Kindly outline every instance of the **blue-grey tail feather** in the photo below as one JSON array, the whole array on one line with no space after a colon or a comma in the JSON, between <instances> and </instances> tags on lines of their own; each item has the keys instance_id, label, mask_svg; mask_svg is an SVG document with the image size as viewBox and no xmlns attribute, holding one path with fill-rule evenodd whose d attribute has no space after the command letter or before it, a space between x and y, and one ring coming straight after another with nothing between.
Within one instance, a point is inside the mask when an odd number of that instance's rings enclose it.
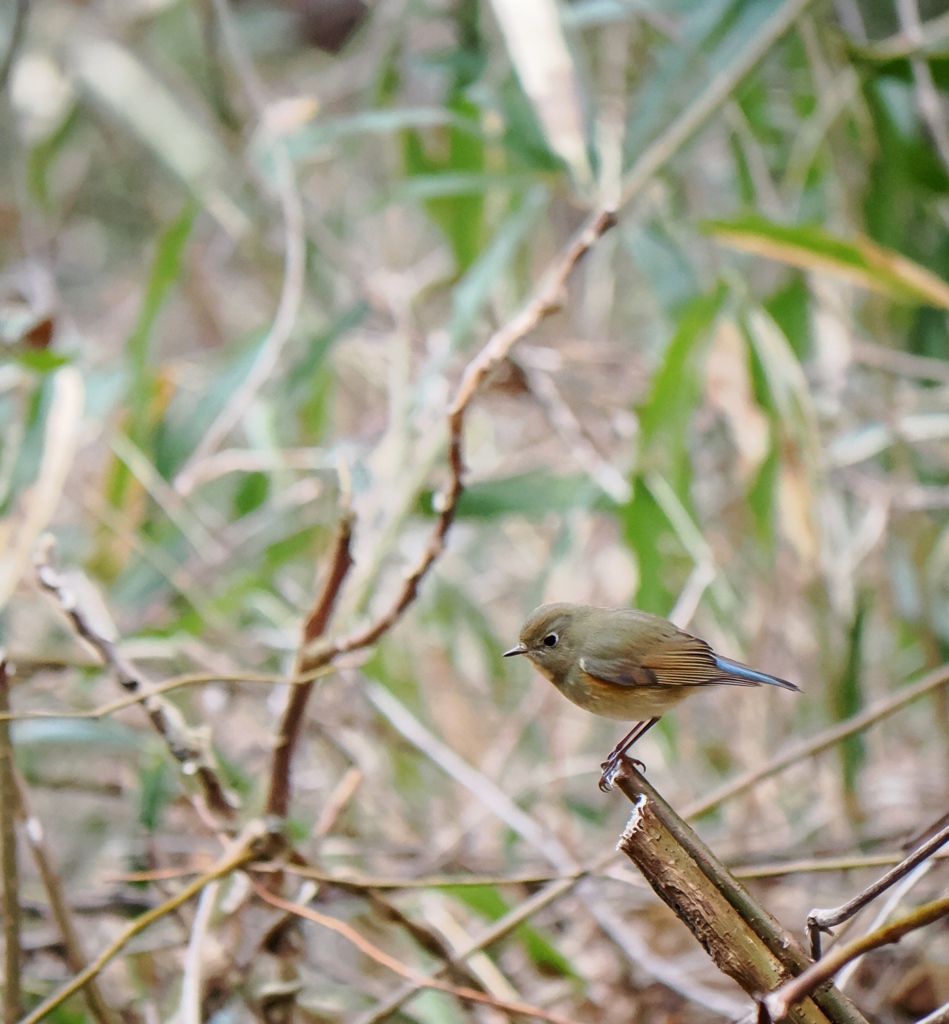
<instances>
[{"instance_id":1,"label":"blue-grey tail feather","mask_svg":"<svg viewBox=\"0 0 949 1024\"><path fill-rule=\"evenodd\" d=\"M775 676L752 669L747 666L720 656L715 656L716 665L725 672L734 677L734 682L747 685L769 684L778 686L795 691L800 691L799 687L790 682Z\"/></svg>"}]
</instances>

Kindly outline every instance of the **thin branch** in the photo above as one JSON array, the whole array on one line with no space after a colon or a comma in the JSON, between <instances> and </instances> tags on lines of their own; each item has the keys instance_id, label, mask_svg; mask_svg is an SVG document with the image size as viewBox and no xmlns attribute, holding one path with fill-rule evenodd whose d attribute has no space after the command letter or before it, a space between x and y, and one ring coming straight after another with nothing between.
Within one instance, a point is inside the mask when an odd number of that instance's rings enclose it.
<instances>
[{"instance_id":1,"label":"thin branch","mask_svg":"<svg viewBox=\"0 0 949 1024\"><path fill-rule=\"evenodd\" d=\"M339 523L329 570L321 591L303 626L301 641L297 651L294 678L320 669L328 664L327 659L313 647L328 627L342 585L353 563L351 545L354 515L346 509ZM269 791L266 805L268 814L283 818L288 814L291 790L291 766L305 718L305 711L313 686L313 681L290 690L278 731L271 764Z\"/></svg>"},{"instance_id":2,"label":"thin branch","mask_svg":"<svg viewBox=\"0 0 949 1024\"><path fill-rule=\"evenodd\" d=\"M792 745L789 749L757 768L749 771L728 782L688 807L682 816L688 819L700 817L736 795L754 787L760 782L783 771L789 767L826 750L848 737L862 731L949 682L949 665L943 665L913 684L902 687L892 696L877 702L861 712L801 742Z\"/></svg>"},{"instance_id":3,"label":"thin branch","mask_svg":"<svg viewBox=\"0 0 949 1024\"><path fill-rule=\"evenodd\" d=\"M783 1020L789 1013L794 1005L809 996L814 995L819 987L834 977L839 970L852 960L882 946L897 942L906 935L936 921L949 914L949 896L944 896L917 908L908 915L850 942L837 945L821 960L813 964L803 973L764 998L760 1004L766 1012L770 1020L776 1022Z\"/></svg>"},{"instance_id":4,"label":"thin branch","mask_svg":"<svg viewBox=\"0 0 949 1024\"><path fill-rule=\"evenodd\" d=\"M391 607L369 626L335 642L322 656L327 662L340 654L371 646L392 628L416 597L421 583L445 547L446 538L455 517L458 502L464 490L464 422L468 407L485 380L508 356L516 343L537 327L540 322L561 309L567 281L574 268L600 237L616 223L616 214L610 210L600 210L591 216L569 243L521 310L494 334L466 368L447 414L449 483L440 500L440 510L430 539L417 564L406 576Z\"/></svg>"},{"instance_id":5,"label":"thin branch","mask_svg":"<svg viewBox=\"0 0 949 1024\"><path fill-rule=\"evenodd\" d=\"M851 353L855 362L893 374L923 380L949 384L949 366L944 359L917 355L876 343L858 339L851 342Z\"/></svg>"},{"instance_id":6,"label":"thin branch","mask_svg":"<svg viewBox=\"0 0 949 1024\"><path fill-rule=\"evenodd\" d=\"M557 1024L577 1024L571 1019L523 1002L499 998L470 988L451 985L411 969L367 940L354 929L340 920L324 915L313 909L275 896L258 884L253 886L260 898L274 906L287 912L302 917L339 934L367 956L408 980L419 990L426 988L435 989L469 1002L474 1002L493 1007L511 1014L526 1015Z\"/></svg>"},{"instance_id":7,"label":"thin branch","mask_svg":"<svg viewBox=\"0 0 949 1024\"><path fill-rule=\"evenodd\" d=\"M817 909L811 910L807 917L806 928L811 948L811 955L816 961L821 955L821 934L853 917L878 896L907 875L918 865L924 861L949 841L949 825L930 839L888 872L849 901L835 908Z\"/></svg>"},{"instance_id":8,"label":"thin branch","mask_svg":"<svg viewBox=\"0 0 949 1024\"><path fill-rule=\"evenodd\" d=\"M542 909L557 901L574 887L577 881L573 878L555 881L513 908L474 938L464 949L457 951L451 963L461 964L469 957L501 939ZM431 975L426 975L405 984L382 1002L357 1018L352 1024L378 1024L402 1006L407 1000L426 987L429 980L436 978L447 970L448 965L442 965ZM606 860L613 859L612 852Z\"/></svg>"},{"instance_id":9,"label":"thin branch","mask_svg":"<svg viewBox=\"0 0 949 1024\"><path fill-rule=\"evenodd\" d=\"M52 537L45 537L38 546L34 560L37 579L41 587L54 598L70 620L77 634L97 652L123 688L133 694L142 705L152 724L185 774L194 776L200 784L207 805L212 811L225 817L232 817L235 807L235 799L226 788L213 765L207 741L202 739L195 730L189 728L180 712L171 704L151 694L151 684L144 675L120 654L114 642L103 635L92 623L92 619L80 605L77 596L48 562L53 542Z\"/></svg>"},{"instance_id":10,"label":"thin branch","mask_svg":"<svg viewBox=\"0 0 949 1024\"><path fill-rule=\"evenodd\" d=\"M69 982L38 1005L18 1024L39 1024L56 1008L99 974L133 937L139 934L155 922L178 908L200 892L205 886L232 873L264 853L260 848L268 837L260 823L255 821L233 841L213 868L186 885L182 890L159 906L145 912L128 925L90 965L73 977Z\"/></svg>"},{"instance_id":11,"label":"thin branch","mask_svg":"<svg viewBox=\"0 0 949 1024\"><path fill-rule=\"evenodd\" d=\"M58 929L65 954L64 959L70 971L77 973L85 969L88 963L59 874L54 865L54 859L48 848L42 823L31 811L24 781L15 773L16 802L24 826L23 833L32 855L46 892L50 911ZM104 999L96 979L91 977L81 992L92 1018L100 1024L114 1024L118 1019Z\"/></svg>"},{"instance_id":12,"label":"thin branch","mask_svg":"<svg viewBox=\"0 0 949 1024\"><path fill-rule=\"evenodd\" d=\"M14 755L9 723L5 721L0 724L0 870L2 874L3 939L4 943L3 996L2 1004L4 1024L14 1024L20 1015L22 1006L20 965L21 945L20 925L19 878L17 851L16 816L17 802L14 772ZM0 711L7 712L9 708L9 666L4 654L0 651Z\"/></svg>"},{"instance_id":13,"label":"thin branch","mask_svg":"<svg viewBox=\"0 0 949 1024\"><path fill-rule=\"evenodd\" d=\"M62 719L66 720L99 719L139 703L146 699L189 686L213 683L246 683L271 686L277 684L292 686L304 686L318 678L332 673L335 669L331 666L325 666L298 677L288 679L285 675L277 674L240 672L234 673L207 672L187 673L172 677L159 684L149 685L133 695L111 701L83 711L67 710L40 710L0 713L0 721L16 721L46 719Z\"/></svg>"}]
</instances>

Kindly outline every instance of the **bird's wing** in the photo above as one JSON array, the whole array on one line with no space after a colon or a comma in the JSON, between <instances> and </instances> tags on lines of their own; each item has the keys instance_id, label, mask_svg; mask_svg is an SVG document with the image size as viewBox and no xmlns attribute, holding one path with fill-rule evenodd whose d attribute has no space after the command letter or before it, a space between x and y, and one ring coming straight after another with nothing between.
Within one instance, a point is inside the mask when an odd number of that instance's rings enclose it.
<instances>
[{"instance_id":1,"label":"bird's wing","mask_svg":"<svg viewBox=\"0 0 949 1024\"><path fill-rule=\"evenodd\" d=\"M705 641L682 631L678 630L666 638L643 658L644 666L653 672L664 685L695 686L714 684L723 684L757 686L761 678L753 678L754 674L740 674L731 672Z\"/></svg>"},{"instance_id":2,"label":"bird's wing","mask_svg":"<svg viewBox=\"0 0 949 1024\"><path fill-rule=\"evenodd\" d=\"M716 655L707 642L681 630L676 629L654 640L646 651L637 651L634 657L613 652L601 657L582 656L578 666L590 676L608 683L628 687L674 687L716 684L752 686L768 683L793 690L799 690L794 684Z\"/></svg>"},{"instance_id":3,"label":"bird's wing","mask_svg":"<svg viewBox=\"0 0 949 1024\"><path fill-rule=\"evenodd\" d=\"M628 687L641 687L662 685L656 673L635 659L623 657L593 657L585 655L579 659L579 668L588 675L607 683Z\"/></svg>"}]
</instances>

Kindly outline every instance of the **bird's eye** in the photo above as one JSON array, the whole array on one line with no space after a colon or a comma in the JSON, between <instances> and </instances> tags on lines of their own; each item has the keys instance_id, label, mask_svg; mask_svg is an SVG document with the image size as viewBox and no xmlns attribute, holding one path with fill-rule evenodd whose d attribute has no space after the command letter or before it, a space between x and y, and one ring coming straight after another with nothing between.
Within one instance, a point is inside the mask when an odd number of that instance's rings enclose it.
<instances>
[{"instance_id":1,"label":"bird's eye","mask_svg":"<svg viewBox=\"0 0 949 1024\"><path fill-rule=\"evenodd\" d=\"M548 647L554 647L558 642L558 635L555 633L551 633L544 637L543 644Z\"/></svg>"}]
</instances>

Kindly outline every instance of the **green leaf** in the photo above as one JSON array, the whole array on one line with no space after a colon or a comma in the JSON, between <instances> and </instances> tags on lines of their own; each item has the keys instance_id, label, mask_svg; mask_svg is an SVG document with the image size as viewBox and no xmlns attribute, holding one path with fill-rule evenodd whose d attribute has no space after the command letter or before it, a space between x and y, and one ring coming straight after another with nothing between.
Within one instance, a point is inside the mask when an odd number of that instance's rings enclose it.
<instances>
[{"instance_id":1,"label":"green leaf","mask_svg":"<svg viewBox=\"0 0 949 1024\"><path fill-rule=\"evenodd\" d=\"M133 393L140 398L142 380L148 361L148 348L154 327L173 286L180 275L185 248L193 226L198 207L194 200L188 200L176 218L159 234L148 280L136 324L126 343L126 349L133 374Z\"/></svg>"},{"instance_id":2,"label":"green leaf","mask_svg":"<svg viewBox=\"0 0 949 1024\"><path fill-rule=\"evenodd\" d=\"M17 352L15 357L17 362L31 371L44 374L49 373L72 361L70 356L48 350L34 350L30 349Z\"/></svg>"},{"instance_id":3,"label":"green leaf","mask_svg":"<svg viewBox=\"0 0 949 1024\"><path fill-rule=\"evenodd\" d=\"M834 721L843 721L858 713L863 705L862 687L863 647L865 633L871 601L869 592L863 590L858 597L854 618L848 634L847 658L842 672L836 679L832 679L829 693ZM856 734L842 739L839 748L839 753L844 790L849 805L854 810L857 805L857 787L860 771L865 759L865 748L862 735Z\"/></svg>"},{"instance_id":4,"label":"green leaf","mask_svg":"<svg viewBox=\"0 0 949 1024\"><path fill-rule=\"evenodd\" d=\"M797 359L803 363L811 353L810 293L803 275L796 273L787 285L774 293L764 301L764 307L786 337Z\"/></svg>"},{"instance_id":5,"label":"green leaf","mask_svg":"<svg viewBox=\"0 0 949 1024\"><path fill-rule=\"evenodd\" d=\"M443 174L450 176L478 174L484 169L484 146L481 139L450 125L440 131L445 135L437 149L426 147L426 141L420 133L411 130L404 132L404 161L407 175L430 177ZM425 200L425 206L433 220L439 225L452 247L458 269L463 272L471 266L482 247L484 230L483 217L484 195L479 192L463 191L434 196ZM471 103L459 97L451 101L450 107L458 116L475 117L479 110Z\"/></svg>"},{"instance_id":6,"label":"green leaf","mask_svg":"<svg viewBox=\"0 0 949 1024\"><path fill-rule=\"evenodd\" d=\"M513 934L522 944L533 962L539 967L563 976L578 979L569 961L544 935L541 931L527 924L522 924L515 929ZM491 921L496 921L509 911L510 906L495 886L483 885L481 886L446 886L442 890L464 903Z\"/></svg>"},{"instance_id":7,"label":"green leaf","mask_svg":"<svg viewBox=\"0 0 949 1024\"><path fill-rule=\"evenodd\" d=\"M561 512L576 508L587 508L603 502L602 494L585 473L556 476L543 470L538 470L503 478L474 482L464 491L458 505L457 514L459 518L482 519L488 520L511 514L519 514L536 521L552 511ZM432 491L425 491L419 497L418 512L427 515L434 515L433 505L434 495Z\"/></svg>"},{"instance_id":8,"label":"green leaf","mask_svg":"<svg viewBox=\"0 0 949 1024\"><path fill-rule=\"evenodd\" d=\"M652 451L662 447L674 463L684 455L688 423L698 397L698 375L695 370L693 357L694 349L713 323L721 308L726 292L721 286L710 294L698 296L686 305L679 318L678 326L663 355L661 364L643 401L639 404L638 413L644 447Z\"/></svg>"},{"instance_id":9,"label":"green leaf","mask_svg":"<svg viewBox=\"0 0 949 1024\"><path fill-rule=\"evenodd\" d=\"M161 826L162 814L176 793L175 779L166 754L153 745L141 759L138 770L139 792L139 822L148 832L155 833Z\"/></svg>"},{"instance_id":10,"label":"green leaf","mask_svg":"<svg viewBox=\"0 0 949 1024\"><path fill-rule=\"evenodd\" d=\"M674 595L664 582L668 561L666 553L672 534L669 521L641 477L634 478L633 495L626 507L620 510L620 515L625 541L635 553L639 570L639 585L635 600L636 607L658 614L667 614L673 605Z\"/></svg>"},{"instance_id":11,"label":"green leaf","mask_svg":"<svg viewBox=\"0 0 949 1024\"><path fill-rule=\"evenodd\" d=\"M816 272L824 272L885 295L897 302L923 303L949 310L949 284L921 265L864 237L845 240L815 225L785 225L776 223L756 214L748 214L731 220L710 220L703 223L702 228L722 244Z\"/></svg>"},{"instance_id":12,"label":"green leaf","mask_svg":"<svg viewBox=\"0 0 949 1024\"><path fill-rule=\"evenodd\" d=\"M237 486L233 501L234 515L239 518L257 509L267 500L270 490L270 483L268 475L262 472L251 472L244 475Z\"/></svg>"}]
</instances>

